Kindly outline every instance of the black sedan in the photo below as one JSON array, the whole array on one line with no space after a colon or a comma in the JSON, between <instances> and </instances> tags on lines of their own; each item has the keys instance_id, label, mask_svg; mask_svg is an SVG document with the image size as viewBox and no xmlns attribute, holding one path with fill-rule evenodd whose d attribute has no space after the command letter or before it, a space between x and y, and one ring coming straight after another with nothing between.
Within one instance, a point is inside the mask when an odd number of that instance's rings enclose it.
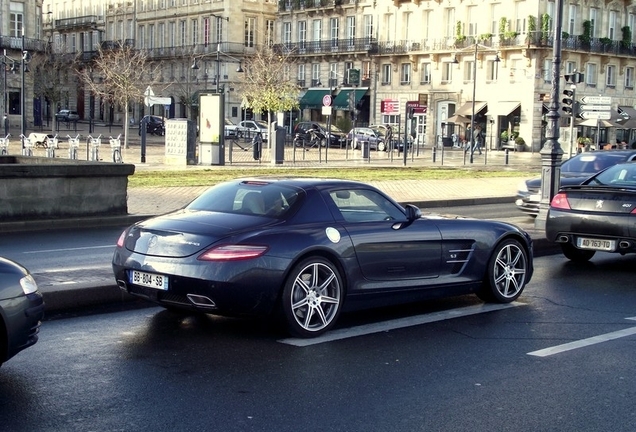
<instances>
[{"instance_id":1,"label":"black sedan","mask_svg":"<svg viewBox=\"0 0 636 432\"><path fill-rule=\"evenodd\" d=\"M560 186L576 185L580 184L591 176L608 167L616 164L636 159L636 150L599 150L601 151L584 152L564 161L561 166ZM540 201L541 195L541 177L524 180L519 186L515 203L518 209L534 218L539 212Z\"/></svg>"},{"instance_id":2,"label":"black sedan","mask_svg":"<svg viewBox=\"0 0 636 432\"><path fill-rule=\"evenodd\" d=\"M380 191L363 183L339 180L262 178L235 180L212 187L183 209L138 223L125 230L118 240L112 263L116 280L121 289L171 309L183 309L223 315L267 315L280 311L291 334L302 337L316 336L333 327L341 311L410 302L429 297L475 293L484 300L509 303L519 296L533 274L532 242L527 233L507 223L437 215L425 215L414 205L401 206Z\"/></svg>"},{"instance_id":3,"label":"black sedan","mask_svg":"<svg viewBox=\"0 0 636 432\"><path fill-rule=\"evenodd\" d=\"M560 244L564 255L569 259L575 261L588 261L599 251L624 254L636 252L636 162L615 165L590 178L580 185L562 187L552 200L546 222L546 238Z\"/></svg>"},{"instance_id":4,"label":"black sedan","mask_svg":"<svg viewBox=\"0 0 636 432\"><path fill-rule=\"evenodd\" d=\"M39 329L44 312L44 303L35 281L27 269L12 261L0 257L0 365L8 360L23 350L37 342Z\"/></svg>"}]
</instances>

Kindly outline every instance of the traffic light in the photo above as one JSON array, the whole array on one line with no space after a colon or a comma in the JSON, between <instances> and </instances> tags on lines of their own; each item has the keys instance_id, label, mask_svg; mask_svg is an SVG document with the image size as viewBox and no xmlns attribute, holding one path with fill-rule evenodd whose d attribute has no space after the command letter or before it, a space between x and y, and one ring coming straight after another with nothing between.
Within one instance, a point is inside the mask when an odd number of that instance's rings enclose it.
<instances>
[{"instance_id":1,"label":"traffic light","mask_svg":"<svg viewBox=\"0 0 636 432\"><path fill-rule=\"evenodd\" d=\"M564 90L563 93L566 96L562 100L563 105L562 110L568 115L576 118L576 107L574 97L575 99L575 90Z\"/></svg>"},{"instance_id":2,"label":"traffic light","mask_svg":"<svg viewBox=\"0 0 636 432\"><path fill-rule=\"evenodd\" d=\"M570 74L565 74L564 76L566 83L575 84L577 84L583 82L584 78L584 74L579 72L574 72Z\"/></svg>"}]
</instances>

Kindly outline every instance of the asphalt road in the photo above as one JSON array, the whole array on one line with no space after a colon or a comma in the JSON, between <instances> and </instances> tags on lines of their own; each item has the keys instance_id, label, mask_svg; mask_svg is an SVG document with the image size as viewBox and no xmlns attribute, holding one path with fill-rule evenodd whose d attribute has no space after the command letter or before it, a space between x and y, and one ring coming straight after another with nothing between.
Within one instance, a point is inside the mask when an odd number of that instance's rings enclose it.
<instances>
[{"instance_id":1,"label":"asphalt road","mask_svg":"<svg viewBox=\"0 0 636 432\"><path fill-rule=\"evenodd\" d=\"M44 322L40 341L5 364L0 371L0 420L3 430L72 431L200 431L204 430L245 431L478 431L632 431L636 429L634 356L636 324L633 281L634 256L598 255L587 265L575 265L558 256L537 258L535 276L518 302L509 307L487 312L473 295L403 307L376 310L342 316L336 331L342 338L299 347L268 321L177 315L159 308L87 315Z\"/></svg>"}]
</instances>

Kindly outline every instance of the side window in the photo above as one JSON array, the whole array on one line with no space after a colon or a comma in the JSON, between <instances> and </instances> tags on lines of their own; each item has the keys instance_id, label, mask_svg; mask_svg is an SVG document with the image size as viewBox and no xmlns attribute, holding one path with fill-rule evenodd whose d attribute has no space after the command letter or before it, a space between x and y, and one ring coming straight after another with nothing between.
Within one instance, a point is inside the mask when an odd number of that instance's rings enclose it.
<instances>
[{"instance_id":1,"label":"side window","mask_svg":"<svg viewBox=\"0 0 636 432\"><path fill-rule=\"evenodd\" d=\"M354 223L363 222L369 222L401 220L405 217L401 210L383 196L374 191L366 189L344 189L330 192L330 196L345 221Z\"/></svg>"}]
</instances>

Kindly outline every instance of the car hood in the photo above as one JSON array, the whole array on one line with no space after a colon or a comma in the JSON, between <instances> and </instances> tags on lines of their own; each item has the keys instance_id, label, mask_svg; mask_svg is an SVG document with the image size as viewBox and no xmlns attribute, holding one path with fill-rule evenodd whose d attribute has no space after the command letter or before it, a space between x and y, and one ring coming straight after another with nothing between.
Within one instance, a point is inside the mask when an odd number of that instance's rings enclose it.
<instances>
[{"instance_id":1,"label":"car hood","mask_svg":"<svg viewBox=\"0 0 636 432\"><path fill-rule=\"evenodd\" d=\"M128 250L145 255L180 258L185 257L201 252L220 240L243 232L256 230L280 222L276 219L260 216L189 210L180 210L175 212L149 219L132 226L127 233L124 246Z\"/></svg>"}]
</instances>

